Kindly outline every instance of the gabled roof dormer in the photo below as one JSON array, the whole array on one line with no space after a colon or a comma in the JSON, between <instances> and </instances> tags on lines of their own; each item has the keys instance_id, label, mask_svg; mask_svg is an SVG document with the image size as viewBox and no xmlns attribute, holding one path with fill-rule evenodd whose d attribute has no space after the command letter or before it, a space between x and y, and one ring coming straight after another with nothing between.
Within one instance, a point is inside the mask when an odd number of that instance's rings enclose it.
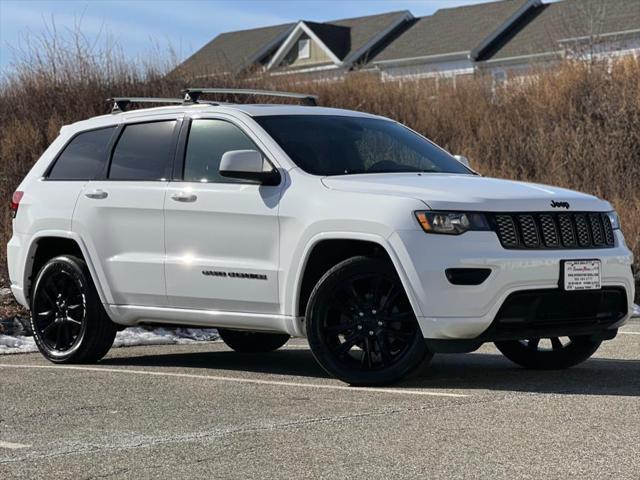
<instances>
[{"instance_id":1,"label":"gabled roof dormer","mask_svg":"<svg viewBox=\"0 0 640 480\"><path fill-rule=\"evenodd\" d=\"M350 49L350 31L348 27L305 21L299 21L287 38L276 52L267 66L268 71L279 67L304 66L326 64L338 67L342 66L343 60Z\"/></svg>"},{"instance_id":2,"label":"gabled roof dormer","mask_svg":"<svg viewBox=\"0 0 640 480\"><path fill-rule=\"evenodd\" d=\"M300 20L293 29L275 53L266 67L267 70L297 70L304 67L329 69L334 68L350 68L376 48L392 33L407 24L413 17L409 11L401 11L384 14L340 20L324 23L320 23Z\"/></svg>"}]
</instances>

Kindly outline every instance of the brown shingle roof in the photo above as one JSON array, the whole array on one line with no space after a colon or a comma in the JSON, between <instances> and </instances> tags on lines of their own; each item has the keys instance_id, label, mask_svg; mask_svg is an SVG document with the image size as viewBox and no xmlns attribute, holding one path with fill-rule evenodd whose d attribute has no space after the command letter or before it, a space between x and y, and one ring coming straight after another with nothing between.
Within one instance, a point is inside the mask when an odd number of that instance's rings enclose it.
<instances>
[{"instance_id":1,"label":"brown shingle roof","mask_svg":"<svg viewBox=\"0 0 640 480\"><path fill-rule=\"evenodd\" d=\"M344 59L348 63L358 61L358 57L365 52L360 51L378 35L389 28L396 22L410 14L406 11L396 11L382 14L338 20L330 22L332 25L350 27L350 50Z\"/></svg>"},{"instance_id":2,"label":"brown shingle roof","mask_svg":"<svg viewBox=\"0 0 640 480\"><path fill-rule=\"evenodd\" d=\"M384 61L472 51L479 46L519 10L527 4L529 0L505 0L494 2L453 8L441 9L431 16L421 18L411 27L374 58L374 61Z\"/></svg>"},{"instance_id":3,"label":"brown shingle roof","mask_svg":"<svg viewBox=\"0 0 640 480\"><path fill-rule=\"evenodd\" d=\"M194 75L201 75L224 72L237 72L249 68L279 47L296 25L295 23L224 33L219 35L195 53L179 66L175 71ZM337 57L347 63L354 62L366 52L362 50L382 32L410 14L406 11L396 11L382 14L344 19L323 23L305 22Z\"/></svg>"},{"instance_id":4,"label":"brown shingle roof","mask_svg":"<svg viewBox=\"0 0 640 480\"><path fill-rule=\"evenodd\" d=\"M562 49L561 41L574 38L605 35L614 33L640 29L640 0L565 0L560 2L548 4L537 8L534 14L510 35L502 40L499 46L490 54L490 59L501 59L505 58L556 52ZM571 49L573 44L569 42L562 42Z\"/></svg>"},{"instance_id":5,"label":"brown shingle roof","mask_svg":"<svg viewBox=\"0 0 640 480\"><path fill-rule=\"evenodd\" d=\"M260 60L259 56L268 54L270 44L275 50L294 27L294 23L232 32L220 34L182 63L176 70L180 72L186 72L192 75L200 75L230 72L237 72L250 67L254 63Z\"/></svg>"}]
</instances>

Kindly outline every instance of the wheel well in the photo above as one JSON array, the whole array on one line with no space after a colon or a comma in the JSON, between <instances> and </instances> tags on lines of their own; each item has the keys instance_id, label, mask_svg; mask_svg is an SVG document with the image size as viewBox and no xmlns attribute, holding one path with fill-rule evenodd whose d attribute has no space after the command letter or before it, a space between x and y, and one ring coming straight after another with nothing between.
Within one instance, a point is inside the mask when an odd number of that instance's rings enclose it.
<instances>
[{"instance_id":1,"label":"wheel well","mask_svg":"<svg viewBox=\"0 0 640 480\"><path fill-rule=\"evenodd\" d=\"M386 258L391 261L387 252L382 246L374 242L358 240L350 240L333 239L321 241L314 246L308 257L306 265L303 273L298 302L298 316L304 316L309 298L313 289L321 277L331 268L342 261L352 257L361 255Z\"/></svg>"},{"instance_id":2,"label":"wheel well","mask_svg":"<svg viewBox=\"0 0 640 480\"><path fill-rule=\"evenodd\" d=\"M68 254L83 258L82 252L77 242L71 239L56 237L44 237L37 240L37 245L32 256L32 262L28 281L29 285L28 290L28 300L31 296L31 287L37 274L47 261L59 255Z\"/></svg>"}]
</instances>

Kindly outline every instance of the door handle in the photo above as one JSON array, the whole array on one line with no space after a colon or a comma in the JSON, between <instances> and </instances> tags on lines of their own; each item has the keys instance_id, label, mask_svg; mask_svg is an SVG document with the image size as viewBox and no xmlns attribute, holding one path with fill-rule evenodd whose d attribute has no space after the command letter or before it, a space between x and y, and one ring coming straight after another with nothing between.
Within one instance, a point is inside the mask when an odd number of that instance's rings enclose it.
<instances>
[{"instance_id":1,"label":"door handle","mask_svg":"<svg viewBox=\"0 0 640 480\"><path fill-rule=\"evenodd\" d=\"M92 199L104 199L108 197L108 193L107 192L100 189L96 189L85 193L85 196Z\"/></svg>"},{"instance_id":2,"label":"door handle","mask_svg":"<svg viewBox=\"0 0 640 480\"><path fill-rule=\"evenodd\" d=\"M187 203L195 202L197 199L197 195L196 195L192 193L181 192L177 192L179 193L175 193L171 194L171 198L175 201Z\"/></svg>"}]
</instances>

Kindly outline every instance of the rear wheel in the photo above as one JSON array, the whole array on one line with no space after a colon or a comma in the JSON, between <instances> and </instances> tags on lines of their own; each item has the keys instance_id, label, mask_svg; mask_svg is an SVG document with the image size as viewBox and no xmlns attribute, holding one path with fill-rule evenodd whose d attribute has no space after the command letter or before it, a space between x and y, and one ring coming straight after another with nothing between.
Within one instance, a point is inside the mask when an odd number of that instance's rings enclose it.
<instances>
[{"instance_id":1,"label":"rear wheel","mask_svg":"<svg viewBox=\"0 0 640 480\"><path fill-rule=\"evenodd\" d=\"M285 334L278 334L221 329L217 329L220 335L225 344L234 350L239 352L252 353L270 352L276 350L284 345L289 340L290 336Z\"/></svg>"},{"instance_id":2,"label":"rear wheel","mask_svg":"<svg viewBox=\"0 0 640 480\"><path fill-rule=\"evenodd\" d=\"M312 292L306 312L307 334L311 349L316 359L327 372L348 383L355 385L378 385L394 383L411 373L432 357L426 346L411 306L398 276L392 264L388 260L361 256L348 259L335 266L322 277Z\"/></svg>"},{"instance_id":3,"label":"rear wheel","mask_svg":"<svg viewBox=\"0 0 640 480\"><path fill-rule=\"evenodd\" d=\"M31 323L36 343L41 353L49 360L56 363L74 363L93 362L102 358L112 346L117 330L116 326L107 316L92 281L85 262L81 259L73 256L64 255L49 260L38 273L34 286L31 304Z\"/></svg>"},{"instance_id":4,"label":"rear wheel","mask_svg":"<svg viewBox=\"0 0 640 480\"><path fill-rule=\"evenodd\" d=\"M562 369L571 367L583 362L592 356L600 346L601 341L596 341L584 336L576 336L574 337L555 337L547 339L534 339L496 342L496 346L508 359L521 366L532 369Z\"/></svg>"}]
</instances>

